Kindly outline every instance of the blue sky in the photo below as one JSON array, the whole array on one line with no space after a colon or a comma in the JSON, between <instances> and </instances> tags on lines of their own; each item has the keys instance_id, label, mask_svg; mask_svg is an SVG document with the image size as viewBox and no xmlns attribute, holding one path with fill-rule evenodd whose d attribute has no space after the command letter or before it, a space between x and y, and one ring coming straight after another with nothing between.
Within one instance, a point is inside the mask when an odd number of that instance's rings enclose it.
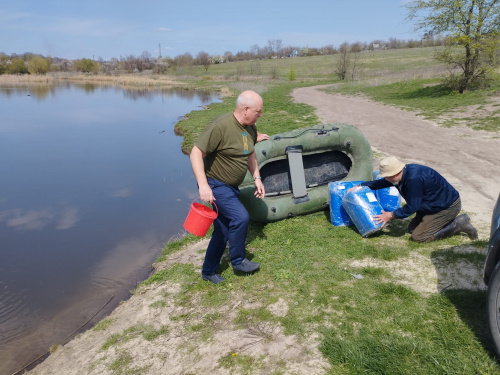
<instances>
[{"instance_id":1,"label":"blue sky","mask_svg":"<svg viewBox=\"0 0 500 375\"><path fill-rule=\"evenodd\" d=\"M337 47L344 42L370 42L377 39L386 40L392 37L403 40L420 39L421 33L414 32L413 25L405 22L408 11L403 5L409 0L310 0L306 1L262 0L245 1L223 0L208 1L190 0L144 0L140 1L90 0L23 0L19 1L5 1L0 4L0 51L7 54L31 52L49 56L73 59L87 58L104 59L126 57L132 55L139 56L145 51L156 57L161 45L161 55L173 57L189 52L194 56L201 51L221 55L227 52L249 51L254 44L264 48L269 40L282 40L283 46L322 47L330 44Z\"/></svg>"}]
</instances>

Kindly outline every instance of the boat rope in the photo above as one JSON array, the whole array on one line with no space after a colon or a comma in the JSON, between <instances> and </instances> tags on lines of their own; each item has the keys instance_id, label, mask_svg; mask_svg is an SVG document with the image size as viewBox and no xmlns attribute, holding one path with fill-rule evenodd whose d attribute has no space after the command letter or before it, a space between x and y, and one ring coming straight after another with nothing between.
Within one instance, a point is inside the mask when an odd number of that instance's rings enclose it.
<instances>
[{"instance_id":1,"label":"boat rope","mask_svg":"<svg viewBox=\"0 0 500 375\"><path fill-rule=\"evenodd\" d=\"M319 136L320 135L323 135L328 133L332 131L337 131L340 129L337 127L332 127L331 129L327 129L309 128L296 135L292 136L278 136L278 135L273 138L274 140L278 141L281 139L290 139L297 138L308 132L317 132Z\"/></svg>"},{"instance_id":2,"label":"boat rope","mask_svg":"<svg viewBox=\"0 0 500 375\"><path fill-rule=\"evenodd\" d=\"M104 305L93 315L87 321L74 331L65 339L63 340L59 343L56 345L58 346L62 344L71 338L74 334L80 330L94 318L101 310L105 308L114 297L114 295L112 295ZM50 348L49 350L32 361L23 367L12 374L12 375L16 375L30 366L42 358L50 354Z\"/></svg>"}]
</instances>

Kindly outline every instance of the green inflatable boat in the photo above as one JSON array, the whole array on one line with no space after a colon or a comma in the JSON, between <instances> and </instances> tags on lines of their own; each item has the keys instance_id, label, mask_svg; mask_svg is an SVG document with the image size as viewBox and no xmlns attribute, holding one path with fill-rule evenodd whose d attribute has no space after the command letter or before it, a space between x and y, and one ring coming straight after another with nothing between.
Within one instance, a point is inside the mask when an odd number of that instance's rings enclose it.
<instances>
[{"instance_id":1,"label":"green inflatable boat","mask_svg":"<svg viewBox=\"0 0 500 375\"><path fill-rule=\"evenodd\" d=\"M367 181L373 178L373 160L371 147L363 134L355 126L344 124L324 124L308 128L299 129L276 135L265 141L255 144L255 152L266 193L264 199L254 197L255 187L253 179L249 171L240 187L240 200L248 211L251 219L261 222L271 222L294 216L307 214L328 208L330 201L328 183L332 181Z\"/></svg>"}]
</instances>

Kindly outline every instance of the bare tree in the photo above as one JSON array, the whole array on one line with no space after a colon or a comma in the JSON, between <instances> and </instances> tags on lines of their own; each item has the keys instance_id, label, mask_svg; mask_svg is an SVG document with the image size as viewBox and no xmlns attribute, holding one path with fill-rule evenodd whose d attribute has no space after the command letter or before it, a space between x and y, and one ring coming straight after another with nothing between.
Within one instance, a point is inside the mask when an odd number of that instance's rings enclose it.
<instances>
[{"instance_id":1,"label":"bare tree","mask_svg":"<svg viewBox=\"0 0 500 375\"><path fill-rule=\"evenodd\" d=\"M389 38L389 48L392 49L398 49L403 47L404 45L404 41L399 40L395 38Z\"/></svg>"},{"instance_id":2,"label":"bare tree","mask_svg":"<svg viewBox=\"0 0 500 375\"><path fill-rule=\"evenodd\" d=\"M337 52L335 48L331 44L320 48L320 53L323 55L332 55L336 53Z\"/></svg>"},{"instance_id":3,"label":"bare tree","mask_svg":"<svg viewBox=\"0 0 500 375\"><path fill-rule=\"evenodd\" d=\"M135 56L133 55L128 55L130 56L123 58L124 57L120 57L120 65L123 70L128 73L132 73L135 69Z\"/></svg>"},{"instance_id":4,"label":"bare tree","mask_svg":"<svg viewBox=\"0 0 500 375\"><path fill-rule=\"evenodd\" d=\"M268 40L268 53L271 55L278 56L280 52L282 49L283 44L281 39L274 39L272 40Z\"/></svg>"},{"instance_id":5,"label":"bare tree","mask_svg":"<svg viewBox=\"0 0 500 375\"><path fill-rule=\"evenodd\" d=\"M337 75L338 76L340 80L345 80L346 77L349 69L350 61L349 45L346 41L339 47L338 52L338 57L335 70Z\"/></svg>"},{"instance_id":6,"label":"bare tree","mask_svg":"<svg viewBox=\"0 0 500 375\"><path fill-rule=\"evenodd\" d=\"M351 44L350 49L351 52L356 53L362 52L362 51L366 49L366 43L365 43L358 41L356 42Z\"/></svg>"},{"instance_id":7,"label":"bare tree","mask_svg":"<svg viewBox=\"0 0 500 375\"><path fill-rule=\"evenodd\" d=\"M281 51L283 47L283 43L281 39L277 39L276 41L275 39L275 44L276 52L278 55L279 56Z\"/></svg>"},{"instance_id":8,"label":"bare tree","mask_svg":"<svg viewBox=\"0 0 500 375\"><path fill-rule=\"evenodd\" d=\"M142 70L146 70L153 69L153 68L155 64L155 58L154 60L150 52L146 51L143 51L140 58L141 63L142 67L141 65Z\"/></svg>"},{"instance_id":9,"label":"bare tree","mask_svg":"<svg viewBox=\"0 0 500 375\"><path fill-rule=\"evenodd\" d=\"M352 47L350 53L349 51L350 57L350 67L349 65L350 70L351 80L355 80L358 74L359 68L359 63L361 54L361 50L357 48L353 50Z\"/></svg>"},{"instance_id":10,"label":"bare tree","mask_svg":"<svg viewBox=\"0 0 500 375\"><path fill-rule=\"evenodd\" d=\"M235 61L240 61L251 60L256 56L250 52L239 51L235 56Z\"/></svg>"},{"instance_id":11,"label":"bare tree","mask_svg":"<svg viewBox=\"0 0 500 375\"><path fill-rule=\"evenodd\" d=\"M249 53L253 55L254 57L254 58L258 56L260 51L260 47L256 44L255 44L251 46L250 49Z\"/></svg>"},{"instance_id":12,"label":"bare tree","mask_svg":"<svg viewBox=\"0 0 500 375\"><path fill-rule=\"evenodd\" d=\"M202 51L197 54L196 61L197 64L200 65L204 66L206 72L208 69L212 62L210 55L206 52Z\"/></svg>"},{"instance_id":13,"label":"bare tree","mask_svg":"<svg viewBox=\"0 0 500 375\"><path fill-rule=\"evenodd\" d=\"M193 56L189 53L184 53L186 54L176 56L174 59L174 64L175 66L180 68L188 66L192 64L194 59L193 60Z\"/></svg>"},{"instance_id":14,"label":"bare tree","mask_svg":"<svg viewBox=\"0 0 500 375\"><path fill-rule=\"evenodd\" d=\"M230 62L234 61L234 57L232 53L233 52L227 51L224 54L224 58L225 62Z\"/></svg>"}]
</instances>

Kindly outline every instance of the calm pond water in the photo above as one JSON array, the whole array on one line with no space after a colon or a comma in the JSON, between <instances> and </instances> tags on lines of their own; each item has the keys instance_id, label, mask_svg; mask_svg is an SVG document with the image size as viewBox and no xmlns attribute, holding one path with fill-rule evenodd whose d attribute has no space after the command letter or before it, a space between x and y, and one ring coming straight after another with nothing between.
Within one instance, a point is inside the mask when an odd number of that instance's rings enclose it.
<instances>
[{"instance_id":1,"label":"calm pond water","mask_svg":"<svg viewBox=\"0 0 500 375\"><path fill-rule=\"evenodd\" d=\"M188 156L181 153L182 138L174 135L174 124L185 114L219 99L214 93L180 90L139 91L89 85L83 86L68 84L50 88L0 88L0 370L0 374L11 374L66 338L83 324L114 296L106 307L108 311L129 295L129 290L147 277L152 263L168 240L184 231L182 225L197 191Z\"/></svg>"}]
</instances>

